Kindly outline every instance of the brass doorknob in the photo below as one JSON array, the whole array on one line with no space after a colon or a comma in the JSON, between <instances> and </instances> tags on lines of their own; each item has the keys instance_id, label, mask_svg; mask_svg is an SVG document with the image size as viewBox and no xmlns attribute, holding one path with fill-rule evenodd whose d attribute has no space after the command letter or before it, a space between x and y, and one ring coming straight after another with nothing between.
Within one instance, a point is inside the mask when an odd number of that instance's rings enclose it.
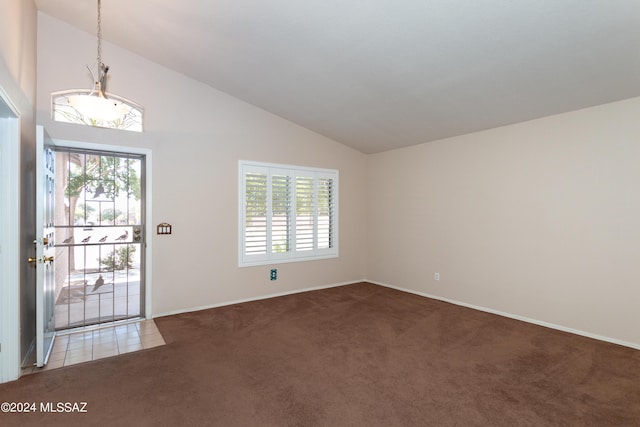
<instances>
[{"instance_id":1,"label":"brass doorknob","mask_svg":"<svg viewBox=\"0 0 640 427\"><path fill-rule=\"evenodd\" d=\"M44 256L43 258L43 262L47 262L48 261L50 262L54 260L54 256L48 256L50 257Z\"/></svg>"},{"instance_id":2,"label":"brass doorknob","mask_svg":"<svg viewBox=\"0 0 640 427\"><path fill-rule=\"evenodd\" d=\"M38 261L38 259L36 258L29 257L28 260L29 263L34 263Z\"/></svg>"}]
</instances>

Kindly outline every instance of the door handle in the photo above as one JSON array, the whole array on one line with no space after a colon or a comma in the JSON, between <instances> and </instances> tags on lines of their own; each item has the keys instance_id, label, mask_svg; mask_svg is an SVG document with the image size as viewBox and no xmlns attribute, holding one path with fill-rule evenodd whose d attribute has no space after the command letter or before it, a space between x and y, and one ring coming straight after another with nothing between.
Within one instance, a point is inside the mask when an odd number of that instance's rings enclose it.
<instances>
[{"instance_id":1,"label":"door handle","mask_svg":"<svg viewBox=\"0 0 640 427\"><path fill-rule=\"evenodd\" d=\"M43 263L55 261L53 256L46 257L48 256L43 256L42 260L41 261ZM29 257L28 260L29 263L35 263L40 261L41 260L37 258Z\"/></svg>"}]
</instances>

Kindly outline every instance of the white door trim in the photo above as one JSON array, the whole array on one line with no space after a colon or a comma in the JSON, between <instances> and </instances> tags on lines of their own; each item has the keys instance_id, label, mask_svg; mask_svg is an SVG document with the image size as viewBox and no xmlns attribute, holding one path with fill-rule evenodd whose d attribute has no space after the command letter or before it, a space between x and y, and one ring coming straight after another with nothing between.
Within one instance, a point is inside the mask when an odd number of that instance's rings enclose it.
<instances>
[{"instance_id":1,"label":"white door trim","mask_svg":"<svg viewBox=\"0 0 640 427\"><path fill-rule=\"evenodd\" d=\"M103 144L64 140L52 138L56 147L81 149L103 151L110 151L122 153L145 155L145 202L146 206L145 213L145 234L146 238L145 261L145 316L147 320L152 318L152 259L152 237L154 234L154 229L152 219L152 150L149 148L145 148Z\"/></svg>"},{"instance_id":2,"label":"white door trim","mask_svg":"<svg viewBox=\"0 0 640 427\"><path fill-rule=\"evenodd\" d=\"M20 148L21 130L20 113L4 90L0 86L0 142L2 146L0 158L0 170L2 170L2 180L0 180L0 203L2 210L0 225L0 341L0 383L16 380L20 374L20 295L19 252L20 216Z\"/></svg>"}]
</instances>

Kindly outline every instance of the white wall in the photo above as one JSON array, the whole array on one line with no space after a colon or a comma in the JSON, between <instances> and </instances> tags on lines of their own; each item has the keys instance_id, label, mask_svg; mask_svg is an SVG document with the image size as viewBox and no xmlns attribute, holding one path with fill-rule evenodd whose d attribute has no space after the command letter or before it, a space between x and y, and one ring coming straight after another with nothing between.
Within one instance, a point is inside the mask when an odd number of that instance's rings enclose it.
<instances>
[{"instance_id":1,"label":"white wall","mask_svg":"<svg viewBox=\"0 0 640 427\"><path fill-rule=\"evenodd\" d=\"M159 314L313 287L360 280L365 276L365 193L366 157L358 152L165 68L108 43L103 44L103 59L110 67L109 91L142 104L146 109L145 132L140 134L57 123L50 121L50 93L59 90L90 87L91 83L85 67L95 62L95 35L84 33L40 12L38 26L38 122L44 124L52 138L106 144L150 148L153 156L153 180L152 209L153 223L168 222L174 226L172 236L151 236L153 247L153 312ZM278 281L269 281L270 266L237 268L237 162L241 159L340 169L340 257L336 259L278 265Z\"/></svg>"},{"instance_id":2,"label":"white wall","mask_svg":"<svg viewBox=\"0 0 640 427\"><path fill-rule=\"evenodd\" d=\"M640 98L619 102L370 156L368 160L368 279L378 282L564 327L640 346L640 190ZM434 281L434 272L441 273L441 281Z\"/></svg>"}]
</instances>

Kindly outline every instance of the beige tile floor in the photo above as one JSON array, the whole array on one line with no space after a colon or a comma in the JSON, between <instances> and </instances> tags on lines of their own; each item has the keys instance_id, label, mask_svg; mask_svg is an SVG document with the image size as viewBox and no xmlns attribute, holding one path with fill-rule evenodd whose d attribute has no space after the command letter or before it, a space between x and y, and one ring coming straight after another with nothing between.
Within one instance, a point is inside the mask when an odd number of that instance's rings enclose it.
<instances>
[{"instance_id":1,"label":"beige tile floor","mask_svg":"<svg viewBox=\"0 0 640 427\"><path fill-rule=\"evenodd\" d=\"M164 345L165 341L156 326L153 320L144 320L135 322L85 331L58 334L47 365L42 368L31 367L23 368L22 373L24 375L104 358Z\"/></svg>"}]
</instances>

